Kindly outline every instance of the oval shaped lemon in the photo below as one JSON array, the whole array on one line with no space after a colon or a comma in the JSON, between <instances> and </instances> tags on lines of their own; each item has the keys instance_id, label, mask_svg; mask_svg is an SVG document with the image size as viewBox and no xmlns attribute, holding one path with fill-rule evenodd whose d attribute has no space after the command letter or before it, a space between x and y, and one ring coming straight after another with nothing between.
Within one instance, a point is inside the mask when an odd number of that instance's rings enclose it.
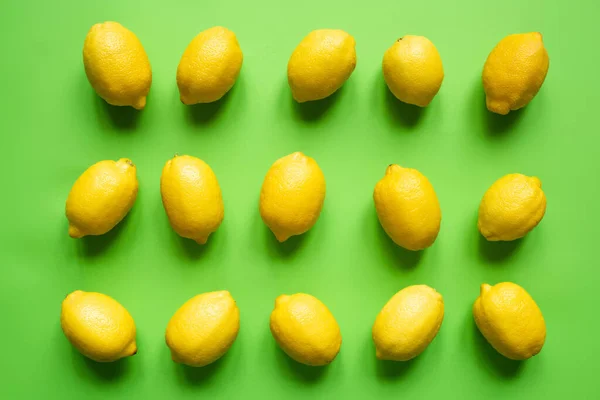
<instances>
[{"instance_id":1,"label":"oval shaped lemon","mask_svg":"<svg viewBox=\"0 0 600 400\"><path fill-rule=\"evenodd\" d=\"M292 295L280 295L275 302L275 306L270 318L270 329L275 340L285 353L297 362L311 366L319 366L326 365L332 362L339 352L342 341L340 329L335 319L327 307L315 297L307 294L300 293Z\"/></svg>"},{"instance_id":2,"label":"oval shaped lemon","mask_svg":"<svg viewBox=\"0 0 600 400\"><path fill-rule=\"evenodd\" d=\"M398 245L406 249L415 251L425 249L433 244L439 232L441 221L441 211L437 196L429 180L416 169L404 168L397 165L390 165L386 170L385 176L376 185L373 196L378 217L383 228L391 239Z\"/></svg>"},{"instance_id":3,"label":"oval shaped lemon","mask_svg":"<svg viewBox=\"0 0 600 400\"><path fill-rule=\"evenodd\" d=\"M382 360L407 361L421 354L437 335L444 317L444 304L442 296L438 292L426 285L416 285L404 288L393 296L383 308L377 317L372 329L372 334L376 349L376 357Z\"/></svg>"},{"instance_id":4,"label":"oval shaped lemon","mask_svg":"<svg viewBox=\"0 0 600 400\"><path fill-rule=\"evenodd\" d=\"M325 196L326 187L324 175L315 160L298 151L276 161L271 167L267 173L261 189L259 209L262 219L275 235L278 241L282 242L295 235L299 235L309 230L316 222L322 209Z\"/></svg>"},{"instance_id":5,"label":"oval shaped lemon","mask_svg":"<svg viewBox=\"0 0 600 400\"><path fill-rule=\"evenodd\" d=\"M289 85L291 89L293 98L300 103L308 101L320 100L329 96L338 90L350 76L354 70L356 65L355 39L345 31L329 29L319 29L311 32L301 41L292 54L289 60L287 69Z\"/></svg>"},{"instance_id":6,"label":"oval shaped lemon","mask_svg":"<svg viewBox=\"0 0 600 400\"><path fill-rule=\"evenodd\" d=\"M437 49L433 43L425 37L421 36L406 35L398 40L385 52L382 65L384 78L387 85L396 98L403 102L423 107L427 106L439 91L444 77L444 72L441 58Z\"/></svg>"},{"instance_id":7,"label":"oval shaped lemon","mask_svg":"<svg viewBox=\"0 0 600 400\"><path fill-rule=\"evenodd\" d=\"M475 302L473 308L473 314L477 327L489 343L502 355L512 360L524 360L536 355L540 352L544 344L546 336L546 328L544 319L540 309L530 295L519 285L509 282L505 282L492 286L482 283L480 295Z\"/></svg>"},{"instance_id":8,"label":"oval shaped lemon","mask_svg":"<svg viewBox=\"0 0 600 400\"><path fill-rule=\"evenodd\" d=\"M176 78L181 100L184 104L189 105L200 103L208 103L216 101L223 97L234 85L240 72L243 61L243 55L235 34L226 28L218 26L206 30L198 34L190 43L183 54L178 67Z\"/></svg>"},{"instance_id":9,"label":"oval shaped lemon","mask_svg":"<svg viewBox=\"0 0 600 400\"><path fill-rule=\"evenodd\" d=\"M161 193L163 204L172 227L180 236L191 239L200 244L205 244L210 234L216 231L224 219L224 206L220 187L216 177L210 166L203 161L195 157L184 155L175 157L167 162L163 169L161 177Z\"/></svg>"},{"instance_id":10,"label":"oval shaped lemon","mask_svg":"<svg viewBox=\"0 0 600 400\"><path fill-rule=\"evenodd\" d=\"M479 207L478 228L481 233L488 241L510 241L521 238L537 226L544 216L546 208L546 197L541 188L541 181L536 177L530 177L520 174L508 174L495 182L485 193Z\"/></svg>"},{"instance_id":11,"label":"oval shaped lemon","mask_svg":"<svg viewBox=\"0 0 600 400\"><path fill-rule=\"evenodd\" d=\"M78 238L88 235L102 235L109 231L125 217L132 207L136 199L138 190L138 184L135 165L128 159L124 158L117 161L107 160L96 163L87 169L75 182L68 196L66 203L66 215L69 221L69 235L74 238Z\"/></svg>"},{"instance_id":12,"label":"oval shaped lemon","mask_svg":"<svg viewBox=\"0 0 600 400\"><path fill-rule=\"evenodd\" d=\"M202 367L214 362L223 356L230 348L237 337L240 325L239 310L234 300L228 291L218 291L198 295L189 300L178 309L169 322L166 331L166 342L171 351L173 361L193 367Z\"/></svg>"},{"instance_id":13,"label":"oval shaped lemon","mask_svg":"<svg viewBox=\"0 0 600 400\"><path fill-rule=\"evenodd\" d=\"M538 31L529 33L509 35L500 41L489 55L485 63L482 76L483 84L486 96L486 105L489 111L503 115L526 106L537 94L546 78L549 66L549 57L543 43L542 36Z\"/></svg>"},{"instance_id":14,"label":"oval shaped lemon","mask_svg":"<svg viewBox=\"0 0 600 400\"><path fill-rule=\"evenodd\" d=\"M83 58L86 75L90 83L99 96L111 105L120 106L131 106L137 109L143 109L146 104L146 99L149 92L152 80L152 72L148 57L141 43L135 34L116 22L106 22L92 26L85 39L83 51Z\"/></svg>"},{"instance_id":15,"label":"oval shaped lemon","mask_svg":"<svg viewBox=\"0 0 600 400\"><path fill-rule=\"evenodd\" d=\"M67 338L75 348L85 356L95 361L102 362L111 362L137 353L136 336L136 327L133 319L127 310L122 305L112 298L104 294L77 290L67 296L62 303L61 318L60 316L62 330Z\"/></svg>"}]
</instances>

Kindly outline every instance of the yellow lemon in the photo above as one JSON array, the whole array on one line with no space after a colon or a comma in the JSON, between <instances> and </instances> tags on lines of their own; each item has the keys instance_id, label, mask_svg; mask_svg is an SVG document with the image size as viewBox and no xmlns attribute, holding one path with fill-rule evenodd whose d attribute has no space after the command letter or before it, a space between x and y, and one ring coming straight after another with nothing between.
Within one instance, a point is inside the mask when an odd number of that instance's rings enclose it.
<instances>
[{"instance_id":1,"label":"yellow lemon","mask_svg":"<svg viewBox=\"0 0 600 400\"><path fill-rule=\"evenodd\" d=\"M175 157L167 162L163 169L161 180L161 193L163 204L172 227L180 236L194 240L200 244L205 244L210 234L217 230L224 218L224 206L220 187L216 177L210 166L203 161L195 157L184 155Z\"/></svg>"},{"instance_id":2,"label":"yellow lemon","mask_svg":"<svg viewBox=\"0 0 600 400\"><path fill-rule=\"evenodd\" d=\"M69 221L69 235L74 238L78 238L88 235L102 235L109 231L125 217L132 207L136 199L138 190L138 183L136 175L136 168L131 160L123 158L117 161L107 160L96 163L87 169L75 182L68 196L66 203L66 215Z\"/></svg>"},{"instance_id":3,"label":"yellow lemon","mask_svg":"<svg viewBox=\"0 0 600 400\"><path fill-rule=\"evenodd\" d=\"M351 35L341 30L322 29L310 32L300 43L296 48L289 59L287 71L288 75L288 80L294 99L300 103L308 101L320 100L329 96L338 90L350 76L355 69L356 63L355 40Z\"/></svg>"},{"instance_id":4,"label":"yellow lemon","mask_svg":"<svg viewBox=\"0 0 600 400\"><path fill-rule=\"evenodd\" d=\"M261 191L259 208L262 219L275 235L278 241L282 242L295 235L299 235L309 230L317 221L323 206L326 188L324 175L315 160L298 151L276 161L267 172Z\"/></svg>"},{"instance_id":5,"label":"yellow lemon","mask_svg":"<svg viewBox=\"0 0 600 400\"><path fill-rule=\"evenodd\" d=\"M486 97L486 104L489 111L499 114L507 114L512 110L516 110L526 106L536 95L540 89L546 77L549 66L549 57L542 40L542 35L538 32L509 35L500 41L489 55L484 66L482 78Z\"/></svg>"},{"instance_id":6,"label":"yellow lemon","mask_svg":"<svg viewBox=\"0 0 600 400\"><path fill-rule=\"evenodd\" d=\"M190 43L183 54L178 67L176 78L181 100L186 105L215 102L224 96L233 86L237 79L241 69L243 60L243 55L235 34L226 28L218 26L206 30L197 35Z\"/></svg>"},{"instance_id":7,"label":"yellow lemon","mask_svg":"<svg viewBox=\"0 0 600 400\"><path fill-rule=\"evenodd\" d=\"M106 22L92 26L85 39L83 51L83 58L86 75L90 83L99 96L111 105L120 106L131 106L137 109L143 109L146 104L146 98L149 92L152 80L151 67L146 53L141 43L135 34L116 22Z\"/></svg>"},{"instance_id":8,"label":"yellow lemon","mask_svg":"<svg viewBox=\"0 0 600 400\"><path fill-rule=\"evenodd\" d=\"M427 285L416 285L404 288L393 296L382 309L376 319L372 329L372 334L376 349L376 357L382 360L407 361L421 354L437 335L444 317L444 304L442 295Z\"/></svg>"},{"instance_id":9,"label":"yellow lemon","mask_svg":"<svg viewBox=\"0 0 600 400\"><path fill-rule=\"evenodd\" d=\"M398 245L406 249L415 251L424 249L432 245L436 239L440 229L441 219L441 212L439 202L433 187L427 178L415 169L405 168L395 165L390 165L386 170L385 176L377 184L374 191L374 201L379 220L383 228L391 239Z\"/></svg>"},{"instance_id":10,"label":"yellow lemon","mask_svg":"<svg viewBox=\"0 0 600 400\"><path fill-rule=\"evenodd\" d=\"M218 291L198 295L189 300L178 309L169 322L166 331L166 342L171 351L173 361L193 367L201 367L213 363L224 355L230 348L237 337L240 325L239 310L234 300L228 291Z\"/></svg>"},{"instance_id":11,"label":"yellow lemon","mask_svg":"<svg viewBox=\"0 0 600 400\"><path fill-rule=\"evenodd\" d=\"M61 318L60 316L62 330L67 338L75 348L85 356L97 362L111 362L137 353L136 338L136 327L133 319L127 310L122 305L112 298L104 294L77 290L67 296L62 303Z\"/></svg>"},{"instance_id":12,"label":"yellow lemon","mask_svg":"<svg viewBox=\"0 0 600 400\"><path fill-rule=\"evenodd\" d=\"M510 241L521 238L537 226L544 216L546 208L546 197L541 188L541 181L536 177L530 177L520 174L508 174L498 180L488 189L484 195L479 208L478 227L480 232L489 241Z\"/></svg>"},{"instance_id":13,"label":"yellow lemon","mask_svg":"<svg viewBox=\"0 0 600 400\"><path fill-rule=\"evenodd\" d=\"M407 35L399 39L385 52L383 60L383 73L384 79L390 90L400 101L422 107L427 106L438 92L441 86L444 76L442 61L437 49L430 40L422 36Z\"/></svg>"},{"instance_id":14,"label":"yellow lemon","mask_svg":"<svg viewBox=\"0 0 600 400\"><path fill-rule=\"evenodd\" d=\"M273 336L278 344L285 353L297 362L311 366L322 366L331 363L337 355L341 347L342 339L339 326L328 308L316 298L307 294L300 293L292 295L280 295L275 302L275 306L270 318L270 328Z\"/></svg>"},{"instance_id":15,"label":"yellow lemon","mask_svg":"<svg viewBox=\"0 0 600 400\"><path fill-rule=\"evenodd\" d=\"M473 308L473 314L477 327L489 343L502 355L512 360L524 360L534 356L540 352L544 344L546 336L546 328L544 319L540 309L530 295L519 285L509 282L505 282L492 286L482 283L480 295L475 302Z\"/></svg>"}]
</instances>

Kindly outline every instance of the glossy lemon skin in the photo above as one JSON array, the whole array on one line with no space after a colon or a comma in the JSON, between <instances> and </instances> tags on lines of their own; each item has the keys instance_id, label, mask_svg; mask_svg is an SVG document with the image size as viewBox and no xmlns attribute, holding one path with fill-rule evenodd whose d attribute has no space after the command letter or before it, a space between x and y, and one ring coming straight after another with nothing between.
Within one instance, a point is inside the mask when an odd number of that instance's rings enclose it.
<instances>
[{"instance_id":1,"label":"glossy lemon skin","mask_svg":"<svg viewBox=\"0 0 600 400\"><path fill-rule=\"evenodd\" d=\"M510 35L502 39L490 53L485 63L482 75L483 86L486 94L486 105L489 111L504 115L513 110L517 110L526 106L537 94L545 80L549 67L549 57L543 43L542 36L539 32L530 32L532 33L516 34Z\"/></svg>"},{"instance_id":2,"label":"glossy lemon skin","mask_svg":"<svg viewBox=\"0 0 600 400\"><path fill-rule=\"evenodd\" d=\"M321 212L325 197L326 189L325 178L316 161L300 152L296 152L276 161L271 167L267 173L261 189L259 207L260 214L264 222L280 242L286 241L289 237L307 232L316 222Z\"/></svg>"},{"instance_id":3,"label":"glossy lemon skin","mask_svg":"<svg viewBox=\"0 0 600 400\"><path fill-rule=\"evenodd\" d=\"M136 327L133 319L127 310L122 305L112 298L104 294L77 290L67 296L63 301L60 320L62 330L67 338L75 348L85 356L97 362L111 362L137 353L136 336Z\"/></svg>"},{"instance_id":4,"label":"glossy lemon skin","mask_svg":"<svg viewBox=\"0 0 600 400\"><path fill-rule=\"evenodd\" d=\"M270 328L273 336L278 344L286 354L299 363L311 366L322 366L331 363L339 353L342 341L339 325L329 310L319 299L307 294L299 293L292 295L281 295L276 299L275 306L270 318Z\"/></svg>"},{"instance_id":5,"label":"glossy lemon skin","mask_svg":"<svg viewBox=\"0 0 600 400\"><path fill-rule=\"evenodd\" d=\"M383 228L390 238L398 245L408 250L416 251L425 249L433 244L439 233L441 222L441 211L439 202L433 187L427 178L417 170L396 165L390 165L386 170L385 175L376 185L373 196L378 218Z\"/></svg>"},{"instance_id":6,"label":"glossy lemon skin","mask_svg":"<svg viewBox=\"0 0 600 400\"><path fill-rule=\"evenodd\" d=\"M216 176L210 166L203 161L193 156L183 155L176 156L165 164L161 177L161 195L164 207L172 227L180 236L194 240L199 244L205 244L209 236L218 229L224 218L224 205L221 190Z\"/></svg>"},{"instance_id":7,"label":"glossy lemon skin","mask_svg":"<svg viewBox=\"0 0 600 400\"><path fill-rule=\"evenodd\" d=\"M181 100L186 105L215 102L222 98L234 85L240 73L243 62L243 54L235 33L223 27L218 26L206 30L198 34L189 44L183 54L178 66L176 78Z\"/></svg>"},{"instance_id":8,"label":"glossy lemon skin","mask_svg":"<svg viewBox=\"0 0 600 400\"><path fill-rule=\"evenodd\" d=\"M544 318L540 309L531 296L519 285L509 282L505 282L492 286L485 284L481 285L480 294L473 306L473 314L477 327L489 343L502 355L512 360L523 360L533 357L541 351L546 339L546 327Z\"/></svg>"},{"instance_id":9,"label":"glossy lemon skin","mask_svg":"<svg viewBox=\"0 0 600 400\"><path fill-rule=\"evenodd\" d=\"M540 179L536 177L529 177L522 174L508 174L498 180L486 191L480 204L478 216L478 229L487 240L494 241L511 241L524 237L540 223L545 214L546 208L546 198Z\"/></svg>"},{"instance_id":10,"label":"glossy lemon skin","mask_svg":"<svg viewBox=\"0 0 600 400\"><path fill-rule=\"evenodd\" d=\"M372 334L376 349L376 357L382 360L407 361L416 357L423 352L436 336L441 326L444 316L444 302L441 294L431 287L424 285L415 285L404 288L393 296L386 304L378 315L372 329Z\"/></svg>"},{"instance_id":11,"label":"glossy lemon skin","mask_svg":"<svg viewBox=\"0 0 600 400\"><path fill-rule=\"evenodd\" d=\"M397 40L385 53L383 60L383 74L386 84L395 97L401 101L410 104L425 107L431 102L440 89L444 76L444 70L440 54L434 44L427 37L407 35Z\"/></svg>"},{"instance_id":12,"label":"glossy lemon skin","mask_svg":"<svg viewBox=\"0 0 600 400\"><path fill-rule=\"evenodd\" d=\"M289 85L294 99L300 103L324 99L340 89L353 72L356 66L355 39L345 31L333 29L320 29L311 32L301 41L292 54L289 60L287 69Z\"/></svg>"},{"instance_id":13,"label":"glossy lemon skin","mask_svg":"<svg viewBox=\"0 0 600 400\"><path fill-rule=\"evenodd\" d=\"M137 197L138 189L138 184L136 167L130 159L123 158L117 161L107 160L96 163L87 169L76 181L72 187L66 202L66 216L69 222L68 232L71 237L78 238L88 235L103 235L112 229L126 216L133 206Z\"/></svg>"},{"instance_id":14,"label":"glossy lemon skin","mask_svg":"<svg viewBox=\"0 0 600 400\"><path fill-rule=\"evenodd\" d=\"M152 80L152 71L148 57L141 43L135 34L118 23L109 21L92 26L85 39L83 51L83 59L85 70L88 80L98 95L111 105L120 106L131 106L140 110L145 107Z\"/></svg>"},{"instance_id":15,"label":"glossy lemon skin","mask_svg":"<svg viewBox=\"0 0 600 400\"><path fill-rule=\"evenodd\" d=\"M165 336L167 345L170 349L173 361L193 367L203 367L216 361L226 354L236 340L240 327L240 314L236 302L228 291L217 291L198 295L190 299L179 308L168 323Z\"/></svg>"}]
</instances>

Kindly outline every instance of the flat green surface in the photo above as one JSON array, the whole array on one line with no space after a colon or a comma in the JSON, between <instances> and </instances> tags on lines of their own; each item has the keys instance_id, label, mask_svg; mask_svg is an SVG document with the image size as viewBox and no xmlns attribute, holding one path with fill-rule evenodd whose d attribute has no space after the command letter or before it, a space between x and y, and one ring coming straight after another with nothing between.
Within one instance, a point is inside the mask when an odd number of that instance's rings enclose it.
<instances>
[{"instance_id":1,"label":"flat green surface","mask_svg":"<svg viewBox=\"0 0 600 400\"><path fill-rule=\"evenodd\" d=\"M2 158L0 288L2 352L0 398L173 399L333 398L340 399L398 398L515 399L557 398L600 399L598 372L599 345L597 240L599 184L598 89L597 2L590 0L563 2L508 0L501 3L476 0L415 2L371 1L358 6L342 0L274 1L25 1L7 0L0 13L2 59L0 63ZM153 84L145 111L108 107L93 91L85 78L81 53L84 37L92 23L117 20L137 34L152 61ZM323 214L310 233L279 246L258 216L258 197L264 174L275 159L298 150L316 158L328 180ZM377 223L371 192L390 162L417 168L429 178L438 193L443 215L441 232L433 247L421 253L407 253L394 246ZM218 363L198 371L173 364L163 338L166 325L173 312L193 294L221 289L231 290L241 309L241 332L230 352ZM118 228L102 237L74 241L68 237L63 205L72 183L88 166L100 160L129 157L137 164L140 193L132 212ZM224 223L205 248L179 238L169 227L159 194L159 178L163 165L175 152L196 155L210 164L221 182L226 212ZM545 313L548 335L542 354L522 364L506 361L489 347L474 326L470 310L482 282L495 283L508 280L523 285ZM70 347L59 326L60 303L67 293L77 289L108 293L126 306L137 322L139 354L117 364L100 365L87 361ZM541 30L551 59L549 75L540 93L524 111L498 118L486 112L479 73L490 50L506 34ZM431 285L443 294L447 311L438 337L418 359L404 365L376 361L369 331L380 308L399 288L420 283ZM267 325L276 295L301 291L316 295L332 310L342 330L343 344L336 362L323 369L304 368L290 361L275 345ZM286 63L293 49L310 30L325 27L346 29L357 39L358 68L337 96L302 108L292 101L286 79ZM190 108L180 104L174 75L182 52L196 33L219 23L236 32L245 57L240 78L231 93L218 104ZM490 245L479 237L475 217L481 196L493 181L510 171L540 176L549 202L544 221L522 242ZM404 33L427 35L440 50L446 74L440 93L425 111L401 105L389 94L380 75L383 52Z\"/></svg>"}]
</instances>

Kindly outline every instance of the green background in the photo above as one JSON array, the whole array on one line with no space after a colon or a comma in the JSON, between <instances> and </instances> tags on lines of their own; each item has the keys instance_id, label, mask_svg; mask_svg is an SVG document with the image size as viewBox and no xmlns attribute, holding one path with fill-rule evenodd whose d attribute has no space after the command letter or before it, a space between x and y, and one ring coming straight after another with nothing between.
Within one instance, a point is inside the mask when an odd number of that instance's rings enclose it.
<instances>
[{"instance_id":1,"label":"green background","mask_svg":"<svg viewBox=\"0 0 600 400\"><path fill-rule=\"evenodd\" d=\"M456 398L467 399L600 398L597 362L599 354L597 230L599 220L598 99L597 3L593 0L560 2L510 0L501 2L435 0L427 2L368 1L360 5L340 0L273 1L18 1L4 1L0 15L2 59L0 64L2 156L0 287L2 353L0 398L162 399L167 398ZM119 21L138 35L152 63L153 83L145 111L107 106L93 91L85 78L81 50L89 26L107 20ZM281 245L275 241L258 214L259 190L266 171L277 158L301 150L318 161L328 181L324 212L310 233ZM422 253L409 253L393 245L377 223L371 192L390 162L417 168L432 181L442 205L441 233L433 246ZM542 309L549 329L546 344L540 355L522 364L503 359L478 335L470 311L482 282L516 281L529 291ZM229 289L241 309L241 332L230 352L218 363L196 371L172 363L163 337L167 322L177 308L196 293ZM198 156L210 164L220 180L226 210L224 223L204 248L178 237L169 226L159 195L159 178L164 163L177 152ZM101 237L70 240L63 205L74 180L93 162L129 156L138 165L139 195L131 214L116 229ZM65 295L76 289L104 292L119 300L137 320L139 354L109 366L88 361L72 349L59 328L60 304ZM538 96L523 111L500 117L486 112L480 74L487 55L503 36L541 30L551 61L548 77ZM370 335L375 316L388 299L404 286L421 283L433 286L445 296L446 316L437 338L422 355L410 363L377 362ZM267 323L277 295L297 292L314 294L330 308L340 325L344 342L338 357L328 368L313 369L291 362L275 345ZM358 59L356 71L338 94L317 104L297 105L292 101L286 78L286 63L294 47L311 29L344 28L356 38ZM229 95L217 104L189 107L180 104L174 75L182 52L197 32L221 24L236 32L245 56L241 76ZM549 204L541 225L520 242L490 244L481 239L476 227L477 206L485 190L498 178L513 171L540 177ZM402 105L389 94L380 74L383 52L403 34L425 35L434 42L442 56L446 76L439 94L426 110Z\"/></svg>"}]
</instances>

